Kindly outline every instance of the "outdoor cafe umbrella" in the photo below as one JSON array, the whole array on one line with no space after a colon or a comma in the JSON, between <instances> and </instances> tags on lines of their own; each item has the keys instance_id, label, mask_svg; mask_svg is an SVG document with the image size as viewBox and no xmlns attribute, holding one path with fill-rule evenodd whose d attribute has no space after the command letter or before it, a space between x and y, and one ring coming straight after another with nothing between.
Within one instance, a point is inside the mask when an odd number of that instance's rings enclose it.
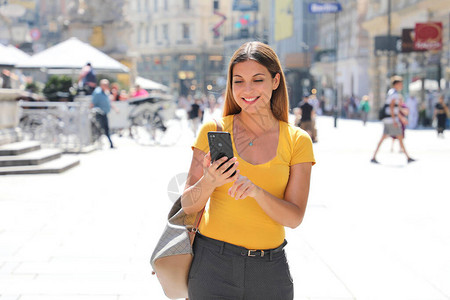
<instances>
[{"instance_id":1,"label":"outdoor cafe umbrella","mask_svg":"<svg viewBox=\"0 0 450 300\"><path fill-rule=\"evenodd\" d=\"M135 84L140 86L141 88L151 90L155 90L166 91L166 93L169 89L169 87L160 83L138 76L135 81Z\"/></svg>"},{"instance_id":2,"label":"outdoor cafe umbrella","mask_svg":"<svg viewBox=\"0 0 450 300\"><path fill-rule=\"evenodd\" d=\"M81 69L87 62L91 63L93 68L98 71L104 71L118 73L129 73L129 68L96 48L73 37L34 55L29 59L17 64L15 68L24 69L47 69L49 73L53 70L66 70Z\"/></svg>"},{"instance_id":3,"label":"outdoor cafe umbrella","mask_svg":"<svg viewBox=\"0 0 450 300\"><path fill-rule=\"evenodd\" d=\"M8 66L12 67L16 65L17 63L28 60L30 57L28 54L17 48L11 45L5 46L1 44L0 45L0 66Z\"/></svg>"}]
</instances>

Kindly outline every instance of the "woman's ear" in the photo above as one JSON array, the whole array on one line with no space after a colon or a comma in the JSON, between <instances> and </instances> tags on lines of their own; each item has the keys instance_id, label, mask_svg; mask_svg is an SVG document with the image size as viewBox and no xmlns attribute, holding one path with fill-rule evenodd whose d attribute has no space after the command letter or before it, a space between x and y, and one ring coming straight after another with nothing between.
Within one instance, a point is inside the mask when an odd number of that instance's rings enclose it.
<instances>
[{"instance_id":1,"label":"woman's ear","mask_svg":"<svg viewBox=\"0 0 450 300\"><path fill-rule=\"evenodd\" d=\"M274 76L273 81L273 90L276 90L278 88L280 81L280 73L278 73Z\"/></svg>"}]
</instances>

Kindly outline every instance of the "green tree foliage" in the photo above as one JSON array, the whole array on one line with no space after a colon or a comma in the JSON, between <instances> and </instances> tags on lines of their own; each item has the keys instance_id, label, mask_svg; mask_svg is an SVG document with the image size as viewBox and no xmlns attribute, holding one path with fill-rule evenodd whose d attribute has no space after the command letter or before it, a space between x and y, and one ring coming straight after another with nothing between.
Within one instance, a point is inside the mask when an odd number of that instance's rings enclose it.
<instances>
[{"instance_id":1,"label":"green tree foliage","mask_svg":"<svg viewBox=\"0 0 450 300\"><path fill-rule=\"evenodd\" d=\"M58 101L62 99L70 100L71 96L70 89L73 85L71 77L65 76L60 76L52 75L47 82L43 90L43 93L48 100L53 101Z\"/></svg>"}]
</instances>

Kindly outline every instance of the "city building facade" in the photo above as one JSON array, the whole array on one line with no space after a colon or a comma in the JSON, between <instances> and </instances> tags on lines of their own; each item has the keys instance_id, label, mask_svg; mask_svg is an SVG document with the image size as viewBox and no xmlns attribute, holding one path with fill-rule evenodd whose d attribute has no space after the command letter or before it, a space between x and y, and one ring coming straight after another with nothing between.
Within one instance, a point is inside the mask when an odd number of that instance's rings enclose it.
<instances>
[{"instance_id":1,"label":"city building facade","mask_svg":"<svg viewBox=\"0 0 450 300\"><path fill-rule=\"evenodd\" d=\"M369 74L371 83L370 88L375 108L382 107L386 92L390 85L389 77L395 74L403 76L404 80L404 97L415 96L427 111L429 119L432 113L433 103L437 98L432 92L447 93L447 101L449 96L450 70L450 3L446 1L420 0L385 0L381 1L370 1L366 20L363 25L370 35L370 61ZM428 31L438 33L441 46L434 50L415 50L413 46L408 45L408 41L414 43L419 34L415 31L417 24L423 24L440 25ZM388 53L382 45L376 45L376 39L384 36L391 36L396 45L396 49ZM377 111L373 110L373 118Z\"/></svg>"},{"instance_id":2,"label":"city building facade","mask_svg":"<svg viewBox=\"0 0 450 300\"><path fill-rule=\"evenodd\" d=\"M310 94L314 86L314 79L310 72L313 50L320 40L317 34L318 16L309 11L309 5L314 1L308 0L287 0L279 1L271 0L270 28L269 41L277 53L283 66L288 87L290 107L297 106L305 94Z\"/></svg>"},{"instance_id":3,"label":"city building facade","mask_svg":"<svg viewBox=\"0 0 450 300\"><path fill-rule=\"evenodd\" d=\"M369 63L369 37L366 29L362 26L367 14L369 0L349 0L345 1L340 1L341 11L334 13L323 13L319 14L318 27L318 43L314 51L314 56L311 70L317 91L318 97L323 100L325 112L331 112L336 110L340 114L347 115L350 99L357 99L369 93L369 77L368 73Z\"/></svg>"},{"instance_id":4,"label":"city building facade","mask_svg":"<svg viewBox=\"0 0 450 300\"><path fill-rule=\"evenodd\" d=\"M231 6L230 1L172 0L138 0L130 2L130 19L133 23L133 29L132 40L134 45L132 50L136 53L136 72L141 76L159 82L170 87L174 94L185 95L215 91L224 83L223 72L225 62L223 52L223 38L225 31L223 24L227 19L226 15Z\"/></svg>"},{"instance_id":5,"label":"city building facade","mask_svg":"<svg viewBox=\"0 0 450 300\"><path fill-rule=\"evenodd\" d=\"M67 39L74 37L93 46L124 64L130 67L132 63L132 57L129 52L130 45L131 27L126 18L128 12L126 11L128 0L92 0L88 1L82 0L2 0L0 4L0 43L13 45L30 54L35 54ZM127 74L118 75L118 80L125 86L129 86L130 78ZM96 62L91 62L94 68Z\"/></svg>"},{"instance_id":6,"label":"city building facade","mask_svg":"<svg viewBox=\"0 0 450 300\"><path fill-rule=\"evenodd\" d=\"M250 41L257 41L269 44L270 27L272 26L270 16L271 0L261 0L239 1L233 1L233 5L227 13L228 20L225 24L224 49L224 54L227 64L235 51L244 43ZM225 77L227 71L225 67L224 72Z\"/></svg>"}]
</instances>

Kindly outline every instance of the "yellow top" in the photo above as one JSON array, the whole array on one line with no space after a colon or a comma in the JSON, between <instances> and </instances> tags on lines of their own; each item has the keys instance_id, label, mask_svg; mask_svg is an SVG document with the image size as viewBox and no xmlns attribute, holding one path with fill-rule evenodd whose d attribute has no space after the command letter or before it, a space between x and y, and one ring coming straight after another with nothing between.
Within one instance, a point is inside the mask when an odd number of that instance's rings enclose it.
<instances>
[{"instance_id":1,"label":"yellow top","mask_svg":"<svg viewBox=\"0 0 450 300\"><path fill-rule=\"evenodd\" d=\"M254 198L249 197L240 200L236 200L228 195L228 189L233 185L230 183L216 188L210 198L209 208L204 213L199 229L203 235L250 249L269 249L277 247L284 242L285 234L284 227L270 218L261 208ZM311 139L306 132L283 121L279 121L279 138L276 156L268 162L256 165L250 164L240 157L236 150L233 134L233 115L220 119L223 129L231 134L233 148L233 152L239 163L240 174L247 177L255 184L278 198L283 199L289 176L291 166L299 163L308 162L315 163ZM193 146L206 153L210 150L206 132L216 131L216 125L213 120L203 125Z\"/></svg>"}]
</instances>

